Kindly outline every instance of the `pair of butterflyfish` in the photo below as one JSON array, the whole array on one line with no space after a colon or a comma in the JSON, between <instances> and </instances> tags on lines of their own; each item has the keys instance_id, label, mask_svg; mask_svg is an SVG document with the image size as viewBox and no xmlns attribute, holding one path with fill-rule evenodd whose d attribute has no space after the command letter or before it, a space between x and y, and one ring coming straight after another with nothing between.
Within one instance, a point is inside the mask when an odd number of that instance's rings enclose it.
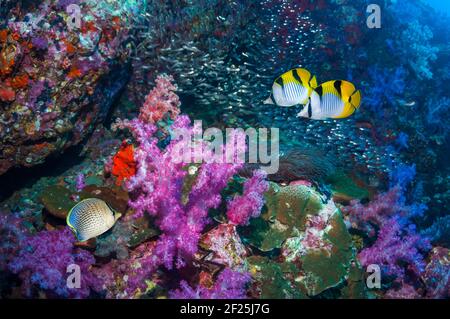
<instances>
[{"instance_id":1,"label":"pair of butterflyfish","mask_svg":"<svg viewBox=\"0 0 450 319\"><path fill-rule=\"evenodd\" d=\"M120 218L121 214L115 211L103 200L96 198L89 198L81 201L74 206L70 211L66 219L67 224L76 236L78 241L82 242L98 236L104 233L113 227L116 221Z\"/></svg>"},{"instance_id":2,"label":"pair of butterflyfish","mask_svg":"<svg viewBox=\"0 0 450 319\"><path fill-rule=\"evenodd\" d=\"M317 85L316 77L311 74L308 70L300 68L295 68L279 76L273 83L271 96L263 102L266 104L273 104L286 107L297 105L304 105L303 109L298 113L298 116L317 120L346 118L353 114L359 107L361 102L361 94L352 83L344 80L333 80Z\"/></svg>"}]
</instances>

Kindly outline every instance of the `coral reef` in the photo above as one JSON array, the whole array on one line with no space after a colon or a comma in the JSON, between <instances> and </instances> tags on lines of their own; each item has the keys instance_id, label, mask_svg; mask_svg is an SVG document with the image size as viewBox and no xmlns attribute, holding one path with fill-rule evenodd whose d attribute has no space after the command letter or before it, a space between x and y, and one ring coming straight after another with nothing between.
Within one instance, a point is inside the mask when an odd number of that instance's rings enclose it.
<instances>
[{"instance_id":1,"label":"coral reef","mask_svg":"<svg viewBox=\"0 0 450 319\"><path fill-rule=\"evenodd\" d=\"M25 296L31 297L35 291L35 287L41 288L40 290L48 293L50 298L54 293L56 297L83 298L89 297L91 291L99 291L101 288L101 283L96 276L91 273L90 268L95 263L95 259L89 252L74 247L75 238L69 228L64 229L52 231L43 231L35 235L31 236L25 238L17 255L8 264L8 269L12 272L18 274L22 281L22 288ZM67 270L70 265L77 265L83 275L80 278L80 288L72 289L68 286L66 276Z\"/></svg>"},{"instance_id":2,"label":"coral reef","mask_svg":"<svg viewBox=\"0 0 450 319\"><path fill-rule=\"evenodd\" d=\"M449 227L448 106L450 98L446 86L450 64L448 21L420 0L385 1L382 6L382 32L365 26L364 11L367 0L293 1L276 0L248 1L212 1L60 0L25 1L7 0L0 5L0 206L0 298L291 298L302 299L342 298L449 299ZM347 79L362 91L362 104L352 118L320 121L296 118L300 107L283 108L262 103L277 76L294 67L307 67L321 84L326 79ZM244 163L247 150L243 130L232 130L220 148L215 138L203 137L203 127L225 129L237 127L257 129L260 142L268 142L259 128L279 128L279 172L266 176L258 163ZM74 205L85 198L100 198L122 216L110 230L85 242L79 242L65 225L67 214ZM369 266L381 266L381 288L367 286ZM82 273L79 289L72 289L66 282L75 279L67 268L76 263ZM71 4L80 9L80 26L66 7Z\"/></svg>"},{"instance_id":3,"label":"coral reef","mask_svg":"<svg viewBox=\"0 0 450 319\"><path fill-rule=\"evenodd\" d=\"M152 124L162 120L166 116L173 120L177 117L180 111L179 108L180 104L178 96L174 92L177 88L173 83L172 85L173 78L169 76L163 75L158 77L156 81L155 80L156 85L146 97L145 101L140 110L139 119L143 122Z\"/></svg>"},{"instance_id":4,"label":"coral reef","mask_svg":"<svg viewBox=\"0 0 450 319\"><path fill-rule=\"evenodd\" d=\"M299 298L303 296L315 296L327 289L338 285L342 282L347 274L347 270L353 257L351 240L339 210L331 200L326 203L322 202L320 195L310 187L302 185L280 187L272 182L270 190L265 195L266 199L267 211L258 218L251 221L249 226L242 228L240 232L245 243L249 243L262 251L275 253L277 249L281 252L281 262L255 260L258 273L264 273L267 266L257 266L266 263L274 263L271 267L280 268L280 276L289 281L292 289L299 289L302 293L288 293ZM284 294L278 295L274 292L268 292L263 285L258 290L261 297L266 295L277 298L288 297Z\"/></svg>"},{"instance_id":5,"label":"coral reef","mask_svg":"<svg viewBox=\"0 0 450 319\"><path fill-rule=\"evenodd\" d=\"M388 104L392 105L394 97L401 95L405 89L405 70L401 67L397 67L395 70L383 69L376 65L370 67L368 70L369 76L371 80L369 84L369 88L365 91L364 100L367 106L375 113L380 113L383 109L383 105Z\"/></svg>"},{"instance_id":6,"label":"coral reef","mask_svg":"<svg viewBox=\"0 0 450 319\"><path fill-rule=\"evenodd\" d=\"M434 47L429 44L430 39L432 39L433 35L432 31L427 26L423 26L419 21L415 20L408 24L406 29L401 33L399 41L402 41L397 46L402 49L400 53L407 61L420 79L430 79L434 77L429 64L437 59L438 48ZM409 45L405 45L406 42Z\"/></svg>"},{"instance_id":7,"label":"coral reef","mask_svg":"<svg viewBox=\"0 0 450 319\"><path fill-rule=\"evenodd\" d=\"M94 124L104 119L115 97L126 84L129 69L126 62L126 52L120 47L126 38L129 28L128 15L124 14L121 2L93 1L85 1L81 9L81 29L70 29L65 4L55 0L46 0L32 11L18 11L8 20L6 29L1 29L0 46L0 104L2 111L0 117L0 174L4 173L13 166L32 166L42 162L48 157L82 141L92 130ZM113 20L118 20L118 24L112 25ZM120 16L124 19L114 19Z\"/></svg>"},{"instance_id":8,"label":"coral reef","mask_svg":"<svg viewBox=\"0 0 450 319\"><path fill-rule=\"evenodd\" d=\"M436 244L449 245L450 243L450 216L446 215L446 216L438 218L435 221L431 226L421 232L422 236L429 238L432 243Z\"/></svg>"},{"instance_id":9,"label":"coral reef","mask_svg":"<svg viewBox=\"0 0 450 319\"><path fill-rule=\"evenodd\" d=\"M417 232L417 226L411 221L415 218L423 216L426 206L414 203L408 206L405 194L416 173L414 166L401 165L391 172L390 183L392 187L388 192L377 195L369 204L363 205L358 201L352 201L349 206L343 208L344 212L348 214L352 227L361 231L369 238L375 241L369 246L359 251L358 258L362 265L366 267L372 264L380 265L384 275L392 280L397 287L389 290L386 297L391 298L417 298L422 296L413 288L425 270L425 253L430 250L431 246L428 238Z\"/></svg>"},{"instance_id":10,"label":"coral reef","mask_svg":"<svg viewBox=\"0 0 450 319\"><path fill-rule=\"evenodd\" d=\"M261 209L264 203L263 195L269 189L269 185L266 181L266 174L262 171L255 171L253 176L244 183L242 196L238 196L232 199L228 204L227 216L230 222L237 225L248 225L250 218L258 217L261 211Z\"/></svg>"},{"instance_id":11,"label":"coral reef","mask_svg":"<svg viewBox=\"0 0 450 319\"><path fill-rule=\"evenodd\" d=\"M443 136L442 139L447 138L448 134L448 125L449 121L448 116L448 111L450 108L450 97L443 97L439 99L429 99L425 105L427 110L426 115L426 121L429 128L434 134L438 133Z\"/></svg>"},{"instance_id":12,"label":"coral reef","mask_svg":"<svg viewBox=\"0 0 450 319\"><path fill-rule=\"evenodd\" d=\"M446 298L447 300L450 296L450 268L449 251L447 248L439 247L434 247L430 255L430 260L423 274L423 278L427 286L427 292L426 297L435 299L437 298L442 299Z\"/></svg>"},{"instance_id":13,"label":"coral reef","mask_svg":"<svg viewBox=\"0 0 450 319\"><path fill-rule=\"evenodd\" d=\"M206 249L208 253L203 259L220 265L223 265L233 270L246 271L247 269L247 264L246 260L247 254L246 249L242 241L237 232L236 226L232 224L220 224L202 236L200 243L200 247Z\"/></svg>"},{"instance_id":14,"label":"coral reef","mask_svg":"<svg viewBox=\"0 0 450 319\"><path fill-rule=\"evenodd\" d=\"M364 267L373 264L380 265L384 274L390 276L392 275L401 280L405 275L405 269L403 265L407 264L407 270L412 272L419 277L424 270L425 264L423 257L420 253L420 249L424 248L421 236L407 231L403 230L400 223L394 217L382 225L378 233L376 242L371 246L363 250L359 253L358 258Z\"/></svg>"},{"instance_id":15,"label":"coral reef","mask_svg":"<svg viewBox=\"0 0 450 319\"><path fill-rule=\"evenodd\" d=\"M251 279L250 275L245 273L233 271L227 268L221 272L213 286L209 288L208 287L198 286L194 288L190 287L184 280L180 284L180 288L170 293L171 298L180 299L246 299L246 291L245 287Z\"/></svg>"},{"instance_id":16,"label":"coral reef","mask_svg":"<svg viewBox=\"0 0 450 319\"><path fill-rule=\"evenodd\" d=\"M113 158L112 163L111 174L117 177L116 185L121 185L124 180L136 174L136 164L134 160L133 149L133 145L123 142L119 150Z\"/></svg>"},{"instance_id":17,"label":"coral reef","mask_svg":"<svg viewBox=\"0 0 450 319\"><path fill-rule=\"evenodd\" d=\"M159 77L156 82L161 84L152 91L138 118L130 121L117 121L117 127L130 129L137 144L134 153L136 164L136 174L128 179L125 184L127 190L134 194L128 204L135 210L137 216L142 216L145 211L156 218L156 223L162 232L155 247L155 255L152 259L154 269L163 264L168 269L172 269L175 263L177 268L183 267L186 263L196 252L201 233L204 227L208 222L208 209L217 208L221 201L220 192L227 184L231 177L242 167L242 163L222 163L223 159L218 158L214 161L215 154L210 152L202 155L210 160L200 165L195 182L191 187L186 205L182 203L183 181L187 174L185 169L186 163L180 160L178 151L182 149L189 154L189 162L193 159L195 150L186 140L179 138L173 138L163 151L158 146L158 138L154 136L157 128L154 124L155 114L161 119L161 110L177 115L178 111L173 112L172 108L178 106L178 97L172 93L176 86L166 84L168 77ZM256 215L261 207L261 200L254 196L264 190L260 175L256 175L254 179L250 179L244 197L250 198L248 207L252 211L244 211L243 214ZM181 129L188 133L195 129L189 126L189 119L185 116L181 115L176 118L171 126L172 130ZM236 209L231 205L231 217L237 216ZM233 149L233 153L236 157L243 150ZM237 133L232 138L232 143L236 143ZM208 152L205 146L201 145L202 152Z\"/></svg>"}]
</instances>

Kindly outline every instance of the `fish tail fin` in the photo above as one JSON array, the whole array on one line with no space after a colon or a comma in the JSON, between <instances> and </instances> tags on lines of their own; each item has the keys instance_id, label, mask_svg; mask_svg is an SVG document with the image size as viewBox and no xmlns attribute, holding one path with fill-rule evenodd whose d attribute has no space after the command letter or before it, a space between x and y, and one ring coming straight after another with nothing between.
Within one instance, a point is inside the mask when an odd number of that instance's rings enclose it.
<instances>
[{"instance_id":1,"label":"fish tail fin","mask_svg":"<svg viewBox=\"0 0 450 319\"><path fill-rule=\"evenodd\" d=\"M114 211L114 218L116 222L122 215L120 212Z\"/></svg>"},{"instance_id":2,"label":"fish tail fin","mask_svg":"<svg viewBox=\"0 0 450 319\"><path fill-rule=\"evenodd\" d=\"M340 81L335 81L335 84L334 84L336 88L336 89L340 89L340 94L344 102L346 103L348 102L354 109L358 109L360 105L361 101L361 92L358 90L356 90L355 86L350 82L342 80L338 80ZM337 86L339 86L339 88L336 87Z\"/></svg>"},{"instance_id":3,"label":"fish tail fin","mask_svg":"<svg viewBox=\"0 0 450 319\"><path fill-rule=\"evenodd\" d=\"M360 90L357 90L350 96L348 102L356 109L358 109L360 107L361 101L361 94Z\"/></svg>"},{"instance_id":4,"label":"fish tail fin","mask_svg":"<svg viewBox=\"0 0 450 319\"><path fill-rule=\"evenodd\" d=\"M317 81L316 76L313 76L309 82L310 87L313 89L315 89L318 85Z\"/></svg>"},{"instance_id":5,"label":"fish tail fin","mask_svg":"<svg viewBox=\"0 0 450 319\"><path fill-rule=\"evenodd\" d=\"M271 104L271 105L275 104L271 96L270 96L265 100L264 99L263 104Z\"/></svg>"}]
</instances>

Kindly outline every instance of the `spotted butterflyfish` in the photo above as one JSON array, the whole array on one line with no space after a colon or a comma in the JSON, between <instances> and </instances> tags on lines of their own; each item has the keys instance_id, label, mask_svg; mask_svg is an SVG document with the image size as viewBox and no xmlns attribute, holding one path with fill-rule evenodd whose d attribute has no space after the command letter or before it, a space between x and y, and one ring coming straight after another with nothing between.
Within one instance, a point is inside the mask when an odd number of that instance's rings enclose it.
<instances>
[{"instance_id":1,"label":"spotted butterflyfish","mask_svg":"<svg viewBox=\"0 0 450 319\"><path fill-rule=\"evenodd\" d=\"M70 211L67 217L66 221L68 225L72 230L80 242L86 241L102 234L112 228L117 220L121 215L120 213L116 212L103 200L96 198L89 198L81 201L74 206Z\"/></svg>"}]
</instances>

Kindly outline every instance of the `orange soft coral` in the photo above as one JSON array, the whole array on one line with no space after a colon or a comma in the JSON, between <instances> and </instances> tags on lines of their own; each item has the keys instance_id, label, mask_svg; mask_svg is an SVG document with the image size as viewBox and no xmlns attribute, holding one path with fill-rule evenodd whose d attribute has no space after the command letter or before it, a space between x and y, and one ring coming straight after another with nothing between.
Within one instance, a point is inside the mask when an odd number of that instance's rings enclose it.
<instances>
[{"instance_id":1,"label":"orange soft coral","mask_svg":"<svg viewBox=\"0 0 450 319\"><path fill-rule=\"evenodd\" d=\"M68 76L69 79L73 79L79 77L81 77L82 74L80 69L76 68L77 67L72 67L67 76Z\"/></svg>"},{"instance_id":2,"label":"orange soft coral","mask_svg":"<svg viewBox=\"0 0 450 319\"><path fill-rule=\"evenodd\" d=\"M8 30L6 29L2 29L4 30L0 30L0 42L2 43L6 42L8 34Z\"/></svg>"},{"instance_id":3,"label":"orange soft coral","mask_svg":"<svg viewBox=\"0 0 450 319\"><path fill-rule=\"evenodd\" d=\"M15 89L21 89L27 87L29 82L29 78L27 74L22 74L24 75L19 75L14 77L10 82L11 87Z\"/></svg>"},{"instance_id":4,"label":"orange soft coral","mask_svg":"<svg viewBox=\"0 0 450 319\"><path fill-rule=\"evenodd\" d=\"M0 75L7 75L11 73L13 69L15 62L14 58L16 54L17 50L17 48L13 46L6 46L0 53Z\"/></svg>"},{"instance_id":5,"label":"orange soft coral","mask_svg":"<svg viewBox=\"0 0 450 319\"><path fill-rule=\"evenodd\" d=\"M130 144L123 142L117 154L113 157L112 174L117 177L116 184L121 185L124 179L128 178L136 174L136 163L134 159L134 155L133 153L134 149L132 144Z\"/></svg>"},{"instance_id":6,"label":"orange soft coral","mask_svg":"<svg viewBox=\"0 0 450 319\"><path fill-rule=\"evenodd\" d=\"M67 53L70 54L74 54L76 51L77 50L75 46L69 41L65 39L63 41L65 45Z\"/></svg>"}]
</instances>

